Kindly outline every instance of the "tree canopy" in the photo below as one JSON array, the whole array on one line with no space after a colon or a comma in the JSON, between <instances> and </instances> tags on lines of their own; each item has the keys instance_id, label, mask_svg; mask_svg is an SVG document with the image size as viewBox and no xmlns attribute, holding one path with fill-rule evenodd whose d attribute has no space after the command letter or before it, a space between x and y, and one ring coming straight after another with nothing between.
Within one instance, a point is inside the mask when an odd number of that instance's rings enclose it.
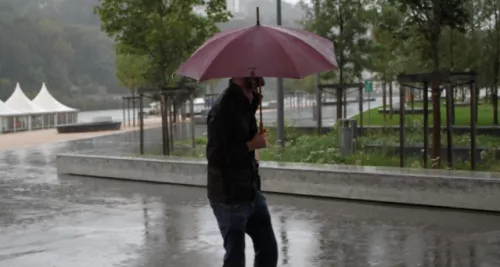
<instances>
[{"instance_id":1,"label":"tree canopy","mask_svg":"<svg viewBox=\"0 0 500 267\"><path fill-rule=\"evenodd\" d=\"M128 0L101 0L95 10L100 15L102 23L101 28L120 45L117 53L127 53L147 57L149 61L147 72L148 80L153 81L158 85L164 87L170 84L173 73L182 62L199 46L207 39L218 31L216 23L228 21L230 14L225 9L225 1L221 0L205 1L204 6L206 14L202 15L193 12L193 8L200 5L200 0L171 0L167 1L147 0L142 1Z\"/></svg>"}]
</instances>

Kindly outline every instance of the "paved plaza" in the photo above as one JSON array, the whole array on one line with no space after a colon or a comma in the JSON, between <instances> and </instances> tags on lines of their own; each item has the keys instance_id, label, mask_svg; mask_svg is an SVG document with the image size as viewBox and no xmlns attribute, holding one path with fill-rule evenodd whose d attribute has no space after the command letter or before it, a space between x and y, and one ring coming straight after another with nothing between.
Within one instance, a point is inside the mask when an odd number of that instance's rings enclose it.
<instances>
[{"instance_id":1,"label":"paved plaza","mask_svg":"<svg viewBox=\"0 0 500 267\"><path fill-rule=\"evenodd\" d=\"M141 183L72 176L58 176L54 165L55 155L66 152L109 154L137 154L138 133L129 132L118 135L103 136L85 140L67 141L27 148L0 151L0 267L46 266L51 267L109 267L114 266L147 267L220 267L223 254L222 242L203 188ZM460 267L500 267L500 215L496 214L416 207L274 195L267 195L280 248L280 266L407 267L427 266ZM146 150L158 147L161 136L159 129L147 129L146 134ZM247 239L247 266L252 266L253 254L251 240ZM202 127L196 127L198 137L203 133Z\"/></svg>"}]
</instances>

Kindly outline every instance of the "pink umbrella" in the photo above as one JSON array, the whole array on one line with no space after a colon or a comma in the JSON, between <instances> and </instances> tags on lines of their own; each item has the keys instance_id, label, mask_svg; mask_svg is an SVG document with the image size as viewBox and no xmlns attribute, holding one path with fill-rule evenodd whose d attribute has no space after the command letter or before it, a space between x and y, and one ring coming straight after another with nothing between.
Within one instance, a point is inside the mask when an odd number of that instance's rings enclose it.
<instances>
[{"instance_id":1,"label":"pink umbrella","mask_svg":"<svg viewBox=\"0 0 500 267\"><path fill-rule=\"evenodd\" d=\"M293 78L298 79L314 74L338 68L333 43L329 40L307 31L285 27L262 25L257 21L256 25L238 29L221 32L212 37L194 52L191 57L180 66L176 73L200 81L219 78L238 77L248 77L254 69L254 76L261 77Z\"/></svg>"},{"instance_id":2,"label":"pink umbrella","mask_svg":"<svg viewBox=\"0 0 500 267\"><path fill-rule=\"evenodd\" d=\"M259 12L257 7L257 25L221 32L212 37L194 52L191 57L180 66L176 73L200 81L219 78L238 77L270 77L299 79L314 74L338 68L333 43L329 40L312 33L302 30L284 27L263 25L259 24Z\"/></svg>"}]
</instances>

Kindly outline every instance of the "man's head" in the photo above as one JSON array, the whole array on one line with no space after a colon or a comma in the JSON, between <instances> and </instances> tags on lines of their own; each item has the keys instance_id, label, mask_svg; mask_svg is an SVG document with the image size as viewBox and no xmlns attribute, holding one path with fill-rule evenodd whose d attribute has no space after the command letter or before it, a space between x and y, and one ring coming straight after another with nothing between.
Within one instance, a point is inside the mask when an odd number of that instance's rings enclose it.
<instances>
[{"instance_id":1,"label":"man's head","mask_svg":"<svg viewBox=\"0 0 500 267\"><path fill-rule=\"evenodd\" d=\"M253 88L253 83L255 83L255 86L264 86L265 84L265 80L261 77L234 77L230 80L234 83L238 85L245 90L252 90Z\"/></svg>"}]
</instances>

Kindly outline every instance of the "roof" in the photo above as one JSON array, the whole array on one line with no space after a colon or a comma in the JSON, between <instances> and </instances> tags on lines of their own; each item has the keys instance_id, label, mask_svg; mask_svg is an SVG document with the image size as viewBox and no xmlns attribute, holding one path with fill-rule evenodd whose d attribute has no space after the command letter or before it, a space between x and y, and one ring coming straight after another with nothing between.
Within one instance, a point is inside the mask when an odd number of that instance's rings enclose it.
<instances>
[{"instance_id":1,"label":"roof","mask_svg":"<svg viewBox=\"0 0 500 267\"><path fill-rule=\"evenodd\" d=\"M32 114L47 113L49 112L33 103L32 102L24 93L20 87L19 83L18 82L14 91L7 101L5 101L5 104L11 109L19 111L21 113L28 114Z\"/></svg>"},{"instance_id":2,"label":"roof","mask_svg":"<svg viewBox=\"0 0 500 267\"><path fill-rule=\"evenodd\" d=\"M21 113L17 111L12 109L5 104L5 103L0 100L0 116L6 116L17 115L21 115Z\"/></svg>"},{"instance_id":3,"label":"roof","mask_svg":"<svg viewBox=\"0 0 500 267\"><path fill-rule=\"evenodd\" d=\"M57 100L51 95L46 86L44 82L40 91L36 97L32 100L32 103L43 109L47 110L49 112L68 112L77 111L77 110L66 106Z\"/></svg>"}]
</instances>

